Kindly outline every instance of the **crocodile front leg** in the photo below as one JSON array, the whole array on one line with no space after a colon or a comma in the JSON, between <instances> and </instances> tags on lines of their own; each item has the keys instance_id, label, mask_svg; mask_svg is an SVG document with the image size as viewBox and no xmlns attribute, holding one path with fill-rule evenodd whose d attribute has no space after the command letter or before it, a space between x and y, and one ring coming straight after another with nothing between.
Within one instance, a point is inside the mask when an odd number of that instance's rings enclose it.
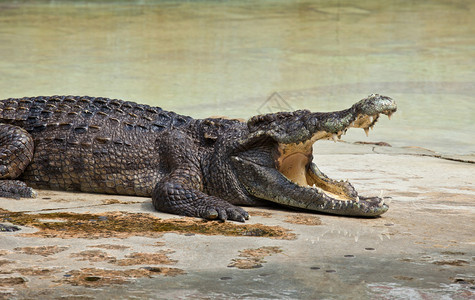
<instances>
[{"instance_id":1,"label":"crocodile front leg","mask_svg":"<svg viewBox=\"0 0 475 300\"><path fill-rule=\"evenodd\" d=\"M208 219L231 220L242 222L249 218L248 213L242 209L231 204L217 197L209 195L203 192L203 184L199 158L197 154L198 150L192 140L184 134L179 132L170 132L158 140L161 158L165 158L169 173L157 183L153 191L152 196L153 204L157 210L170 213Z\"/></svg>"},{"instance_id":2,"label":"crocodile front leg","mask_svg":"<svg viewBox=\"0 0 475 300\"><path fill-rule=\"evenodd\" d=\"M7 124L0 124L0 197L16 198L25 197L36 197L36 192L21 181L15 180L24 170L30 162L33 156L34 144L32 136L25 130L19 127Z\"/></svg>"}]
</instances>

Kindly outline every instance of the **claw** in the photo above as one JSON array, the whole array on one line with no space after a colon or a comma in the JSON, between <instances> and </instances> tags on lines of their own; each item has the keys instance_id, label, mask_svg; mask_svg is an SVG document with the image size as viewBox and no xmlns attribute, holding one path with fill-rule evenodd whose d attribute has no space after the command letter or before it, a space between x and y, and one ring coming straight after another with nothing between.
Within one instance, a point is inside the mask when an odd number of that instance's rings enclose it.
<instances>
[{"instance_id":1,"label":"claw","mask_svg":"<svg viewBox=\"0 0 475 300\"><path fill-rule=\"evenodd\" d=\"M240 209L239 210L232 208L226 210L227 216L228 214L228 219L231 220L239 222L245 222L246 217L245 213L247 214L246 212ZM248 215L247 216L248 218Z\"/></svg>"},{"instance_id":2,"label":"claw","mask_svg":"<svg viewBox=\"0 0 475 300\"><path fill-rule=\"evenodd\" d=\"M221 208L218 212L218 219L221 221L226 222L224 221L228 220L228 215L225 210L221 210Z\"/></svg>"}]
</instances>

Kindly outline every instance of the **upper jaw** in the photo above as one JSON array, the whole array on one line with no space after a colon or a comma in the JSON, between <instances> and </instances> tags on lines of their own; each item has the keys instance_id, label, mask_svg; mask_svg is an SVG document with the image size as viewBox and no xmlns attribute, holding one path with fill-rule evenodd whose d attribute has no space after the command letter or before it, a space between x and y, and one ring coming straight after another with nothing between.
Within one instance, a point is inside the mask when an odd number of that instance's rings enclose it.
<instances>
[{"instance_id":1,"label":"upper jaw","mask_svg":"<svg viewBox=\"0 0 475 300\"><path fill-rule=\"evenodd\" d=\"M380 114L385 114L390 118L393 113L398 109L395 101L389 97L376 94L372 94L358 102L348 109L336 112L320 113L319 112L313 113L307 110L300 110L293 112L282 112L273 114L259 115L251 118L247 123L250 134L249 139L257 138L264 135L271 137L277 142L282 144L303 143L310 140L312 144L317 140L322 138L333 139L339 138L351 127L360 128L364 129L366 133L377 121Z\"/></svg>"}]
</instances>

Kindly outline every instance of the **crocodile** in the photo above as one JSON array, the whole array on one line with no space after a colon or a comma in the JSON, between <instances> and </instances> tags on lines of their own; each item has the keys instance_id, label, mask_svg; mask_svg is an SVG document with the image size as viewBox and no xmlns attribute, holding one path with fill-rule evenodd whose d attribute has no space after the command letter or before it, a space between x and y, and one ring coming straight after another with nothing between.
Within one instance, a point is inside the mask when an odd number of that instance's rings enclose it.
<instances>
[{"instance_id":1,"label":"crocodile","mask_svg":"<svg viewBox=\"0 0 475 300\"><path fill-rule=\"evenodd\" d=\"M313 112L303 110L256 115L246 121L221 117L196 119L159 108L116 99L82 96L47 96L0 100L0 197L36 197L36 189L46 189L143 196L152 198L152 203L158 211L207 219L245 221L250 216L241 206L263 205L273 202L283 206L337 215L376 217L387 211L389 207L382 197L362 197L349 182L330 179L313 162L312 149L315 142L322 139L338 139L351 127L362 128L367 132L378 120L381 113L390 117L397 109L395 101L388 96L372 94L345 110L333 112Z\"/></svg>"}]
</instances>

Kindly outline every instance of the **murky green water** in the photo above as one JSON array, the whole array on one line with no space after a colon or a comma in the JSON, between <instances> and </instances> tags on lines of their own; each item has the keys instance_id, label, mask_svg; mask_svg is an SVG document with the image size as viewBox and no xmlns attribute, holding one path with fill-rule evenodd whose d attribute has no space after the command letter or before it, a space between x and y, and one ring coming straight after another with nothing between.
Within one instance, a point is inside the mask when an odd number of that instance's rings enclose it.
<instances>
[{"instance_id":1,"label":"murky green water","mask_svg":"<svg viewBox=\"0 0 475 300\"><path fill-rule=\"evenodd\" d=\"M475 19L473 15L475 1L455 1L248 1L230 2L212 1L188 2L166 1L0 1L0 98L60 94L71 94L113 97L156 105L197 117L220 115L246 118L270 108L262 105L274 91L286 101L280 107L290 109L306 108L317 111L344 109L370 93L382 93L397 99L400 108L393 121L382 120L368 139L361 130L347 133L346 140L385 141L397 146L420 146L443 153L456 154L475 154ZM278 110L278 101L274 101L271 110Z\"/></svg>"}]
</instances>

